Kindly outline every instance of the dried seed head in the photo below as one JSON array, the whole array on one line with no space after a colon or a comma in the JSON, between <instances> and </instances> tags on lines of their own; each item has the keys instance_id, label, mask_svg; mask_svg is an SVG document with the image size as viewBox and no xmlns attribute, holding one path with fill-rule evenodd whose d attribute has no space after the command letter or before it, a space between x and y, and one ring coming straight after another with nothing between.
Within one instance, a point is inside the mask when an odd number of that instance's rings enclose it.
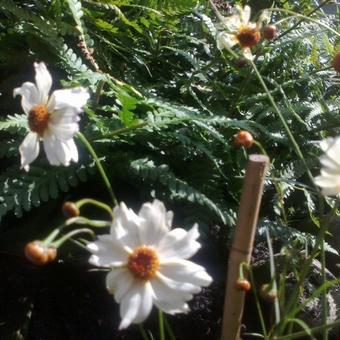
<instances>
[{"instance_id":1,"label":"dried seed head","mask_svg":"<svg viewBox=\"0 0 340 340\"><path fill-rule=\"evenodd\" d=\"M56 256L57 256L57 252L56 248L49 246L44 245L41 241L33 241L26 244L24 251L26 258L32 263L39 266L45 265L55 260Z\"/></svg>"},{"instance_id":2,"label":"dried seed head","mask_svg":"<svg viewBox=\"0 0 340 340\"><path fill-rule=\"evenodd\" d=\"M335 70L336 72L340 73L340 52L337 52L334 57L332 62L332 66Z\"/></svg>"},{"instance_id":3,"label":"dried seed head","mask_svg":"<svg viewBox=\"0 0 340 340\"><path fill-rule=\"evenodd\" d=\"M235 289L241 291L249 291L251 288L251 284L248 280L243 278L239 278L236 282L235 285Z\"/></svg>"},{"instance_id":4,"label":"dried seed head","mask_svg":"<svg viewBox=\"0 0 340 340\"><path fill-rule=\"evenodd\" d=\"M80 213L79 209L74 202L73 202L68 201L63 204L62 209L64 216L68 218L72 217L76 217L80 215Z\"/></svg>"},{"instance_id":5,"label":"dried seed head","mask_svg":"<svg viewBox=\"0 0 340 340\"><path fill-rule=\"evenodd\" d=\"M263 28L263 35L265 39L270 40L274 39L276 37L277 33L277 29L275 25L269 25Z\"/></svg>"},{"instance_id":6,"label":"dried seed head","mask_svg":"<svg viewBox=\"0 0 340 340\"><path fill-rule=\"evenodd\" d=\"M236 147L240 147L242 146L246 148L250 148L253 145L254 141L253 137L250 132L243 130L242 130L234 136L234 143Z\"/></svg>"}]
</instances>

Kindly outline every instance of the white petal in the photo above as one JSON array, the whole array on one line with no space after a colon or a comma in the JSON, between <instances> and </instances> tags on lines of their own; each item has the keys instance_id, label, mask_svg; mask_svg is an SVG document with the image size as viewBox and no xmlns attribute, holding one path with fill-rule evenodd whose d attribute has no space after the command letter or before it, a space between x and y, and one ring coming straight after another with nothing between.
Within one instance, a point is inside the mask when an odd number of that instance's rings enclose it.
<instances>
[{"instance_id":1,"label":"white petal","mask_svg":"<svg viewBox=\"0 0 340 340\"><path fill-rule=\"evenodd\" d=\"M169 217L165 208L164 204L159 200L155 200L151 203L145 203L142 207L139 212L139 216L142 220L139 227L139 231L140 239L143 245L149 246L153 246L158 244L161 239L168 233L171 227L168 225Z\"/></svg>"},{"instance_id":2,"label":"white petal","mask_svg":"<svg viewBox=\"0 0 340 340\"><path fill-rule=\"evenodd\" d=\"M35 70L36 74L35 78L37 87L39 91L40 101L43 104L47 104L49 92L51 88L52 84L52 78L49 72L46 67L45 63L41 62L39 63L34 63Z\"/></svg>"},{"instance_id":3,"label":"white petal","mask_svg":"<svg viewBox=\"0 0 340 340\"><path fill-rule=\"evenodd\" d=\"M23 109L26 114L28 114L32 107L36 105L40 104L39 97L38 88L37 90L36 85L30 82L24 82L21 87L17 88L14 89L13 93L14 97L18 95L22 95L21 104Z\"/></svg>"},{"instance_id":4,"label":"white petal","mask_svg":"<svg viewBox=\"0 0 340 340\"><path fill-rule=\"evenodd\" d=\"M238 43L237 37L233 34L231 34L224 32L222 32L218 34L217 39L217 48L220 50L231 48L236 44Z\"/></svg>"},{"instance_id":5,"label":"white petal","mask_svg":"<svg viewBox=\"0 0 340 340\"><path fill-rule=\"evenodd\" d=\"M243 48L242 51L242 53L245 59L246 58L248 60L254 60L255 57L252 55L251 50L250 48Z\"/></svg>"},{"instance_id":6,"label":"white petal","mask_svg":"<svg viewBox=\"0 0 340 340\"><path fill-rule=\"evenodd\" d=\"M166 260L179 258L186 259L194 255L200 247L200 244L196 241L199 236L198 227L196 223L189 231L179 228L174 229L165 236L161 241L158 247L158 251L161 261L162 259Z\"/></svg>"},{"instance_id":7,"label":"white petal","mask_svg":"<svg viewBox=\"0 0 340 340\"><path fill-rule=\"evenodd\" d=\"M165 283L157 277L150 281L152 287L153 293L153 301L156 306L164 312L169 314L186 313L190 310L186 302L192 298L192 294L187 292L182 292L175 290L171 288Z\"/></svg>"},{"instance_id":8,"label":"white petal","mask_svg":"<svg viewBox=\"0 0 340 340\"><path fill-rule=\"evenodd\" d=\"M53 124L73 124L78 123L80 119L79 117L79 113L77 109L71 107L67 107L59 110L55 110L55 111L49 109L49 112L52 112L50 118L50 122Z\"/></svg>"},{"instance_id":9,"label":"white petal","mask_svg":"<svg viewBox=\"0 0 340 340\"><path fill-rule=\"evenodd\" d=\"M83 107L86 103L90 96L87 90L81 87L76 88L59 90L54 91L51 97L50 101L54 103L54 109L57 110L64 109L68 107L71 107L75 109L79 112L81 111Z\"/></svg>"},{"instance_id":10,"label":"white petal","mask_svg":"<svg viewBox=\"0 0 340 340\"><path fill-rule=\"evenodd\" d=\"M185 282L190 283L197 286L208 286L212 282L212 278L206 272L204 267L198 265L190 261L179 259L177 259L170 262L164 263L162 261L161 267L159 271L165 276L173 280L181 282Z\"/></svg>"},{"instance_id":11,"label":"white petal","mask_svg":"<svg viewBox=\"0 0 340 340\"><path fill-rule=\"evenodd\" d=\"M120 307L120 313L122 320L119 327L119 330L127 328L132 322L136 323L140 323L144 321L151 312L152 304L152 292L149 281L136 280L130 290L126 294L123 298Z\"/></svg>"},{"instance_id":12,"label":"white petal","mask_svg":"<svg viewBox=\"0 0 340 340\"><path fill-rule=\"evenodd\" d=\"M122 246L113 240L112 239L111 235L99 235L98 240L87 245L88 250L92 253L92 255L89 260L90 263L96 266L107 267L117 266L126 263L129 255Z\"/></svg>"},{"instance_id":13,"label":"white petal","mask_svg":"<svg viewBox=\"0 0 340 340\"><path fill-rule=\"evenodd\" d=\"M19 150L21 157L21 167L24 168L27 172L29 169L29 164L34 161L37 157L39 153L39 135L33 132L30 132L25 138L21 144L19 148Z\"/></svg>"},{"instance_id":14,"label":"white petal","mask_svg":"<svg viewBox=\"0 0 340 340\"><path fill-rule=\"evenodd\" d=\"M48 160L51 165L60 165L60 163L59 159L55 150L55 141L56 139L54 135L48 135L46 132L43 139L43 143L46 156Z\"/></svg>"},{"instance_id":15,"label":"white petal","mask_svg":"<svg viewBox=\"0 0 340 340\"><path fill-rule=\"evenodd\" d=\"M322 194L325 195L337 195L340 191L340 175L334 176L324 172L321 172L321 175L314 178L314 180L315 184L322 188Z\"/></svg>"},{"instance_id":16,"label":"white petal","mask_svg":"<svg viewBox=\"0 0 340 340\"><path fill-rule=\"evenodd\" d=\"M241 19L242 23L247 24L249 22L251 13L251 9L250 6L246 5L242 11L241 12Z\"/></svg>"},{"instance_id":17,"label":"white petal","mask_svg":"<svg viewBox=\"0 0 340 340\"><path fill-rule=\"evenodd\" d=\"M72 161L73 160L74 162L78 162L79 157L78 152L78 150L75 143L73 139L69 139L69 140L65 142L69 150L69 153Z\"/></svg>"},{"instance_id":18,"label":"white petal","mask_svg":"<svg viewBox=\"0 0 340 340\"><path fill-rule=\"evenodd\" d=\"M73 138L75 134L79 131L79 127L78 123L60 124L54 124L50 122L49 121L49 126L50 132L56 136L56 138L61 139L59 140L67 141Z\"/></svg>"},{"instance_id":19,"label":"white petal","mask_svg":"<svg viewBox=\"0 0 340 340\"><path fill-rule=\"evenodd\" d=\"M124 202L121 202L119 206L116 206L113 212L114 216L113 222L111 227L110 232L114 240L121 242L124 246L128 246L132 250L137 247L141 245L138 232L139 227L141 220L132 210L127 208Z\"/></svg>"},{"instance_id":20,"label":"white petal","mask_svg":"<svg viewBox=\"0 0 340 340\"><path fill-rule=\"evenodd\" d=\"M224 25L230 32L234 32L238 31L238 30L241 25L241 20L239 15L237 14L223 18L223 20L222 21Z\"/></svg>"},{"instance_id":21,"label":"white petal","mask_svg":"<svg viewBox=\"0 0 340 340\"><path fill-rule=\"evenodd\" d=\"M135 279L130 272L126 267L122 268L116 268L109 272L106 278L106 287L109 292L114 295L115 301L118 303L120 303L122 299L125 295L130 289Z\"/></svg>"}]
</instances>

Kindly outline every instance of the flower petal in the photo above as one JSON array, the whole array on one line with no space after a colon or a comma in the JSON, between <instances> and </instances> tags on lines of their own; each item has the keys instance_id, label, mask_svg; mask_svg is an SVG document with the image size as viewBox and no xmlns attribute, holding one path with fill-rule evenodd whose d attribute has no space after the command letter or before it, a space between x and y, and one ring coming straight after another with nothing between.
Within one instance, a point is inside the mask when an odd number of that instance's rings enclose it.
<instances>
[{"instance_id":1,"label":"flower petal","mask_svg":"<svg viewBox=\"0 0 340 340\"><path fill-rule=\"evenodd\" d=\"M39 94L36 85L30 82L24 82L21 87L15 88L13 92L14 97L18 96L16 95L20 95L22 96L21 103L23 109L26 114L28 114L32 107L36 105L40 104L39 99Z\"/></svg>"},{"instance_id":2,"label":"flower petal","mask_svg":"<svg viewBox=\"0 0 340 340\"><path fill-rule=\"evenodd\" d=\"M143 245L149 246L153 246L157 245L162 238L168 233L171 228L168 224L169 219L170 215L168 215L164 205L161 201L155 200L151 203L145 203L142 207L139 212L139 217L141 218L141 222L139 227L139 231L140 239Z\"/></svg>"},{"instance_id":3,"label":"flower petal","mask_svg":"<svg viewBox=\"0 0 340 340\"><path fill-rule=\"evenodd\" d=\"M123 298L120 307L120 313L122 320L120 324L119 329L120 330L127 328L132 322L137 323L143 322L147 317L150 313L152 308L152 292L149 281L144 281L136 280L130 290L126 294Z\"/></svg>"},{"instance_id":4,"label":"flower petal","mask_svg":"<svg viewBox=\"0 0 340 340\"><path fill-rule=\"evenodd\" d=\"M250 6L246 5L247 6L244 6L243 10L240 11L241 16L241 20L243 24L247 24L249 22L251 14L251 10Z\"/></svg>"},{"instance_id":5,"label":"flower petal","mask_svg":"<svg viewBox=\"0 0 340 340\"><path fill-rule=\"evenodd\" d=\"M75 134L79 131L79 127L78 123L60 124L54 124L50 122L49 125L50 132L54 134L58 139L65 141L72 139Z\"/></svg>"},{"instance_id":6,"label":"flower petal","mask_svg":"<svg viewBox=\"0 0 340 340\"><path fill-rule=\"evenodd\" d=\"M161 260L177 259L179 258L186 259L194 255L200 247L200 244L196 241L199 236L198 227L196 223L189 231L179 228L174 229L167 234L160 242L158 248L159 255Z\"/></svg>"},{"instance_id":7,"label":"flower petal","mask_svg":"<svg viewBox=\"0 0 340 340\"><path fill-rule=\"evenodd\" d=\"M222 21L227 30L231 32L237 32L239 28L241 25L241 20L239 15L237 14L226 17L224 17Z\"/></svg>"},{"instance_id":8,"label":"flower petal","mask_svg":"<svg viewBox=\"0 0 340 340\"><path fill-rule=\"evenodd\" d=\"M109 292L114 295L115 301L118 303L120 303L122 299L131 287L135 279L127 268L123 267L124 268L115 268L111 271L108 274L106 278L106 287Z\"/></svg>"},{"instance_id":9,"label":"flower petal","mask_svg":"<svg viewBox=\"0 0 340 340\"><path fill-rule=\"evenodd\" d=\"M180 259L176 259L165 263L162 262L160 270L159 270L161 274L173 280L181 282L185 282L190 283L197 286L208 286L212 282L212 278L209 276L205 270L205 268L190 261Z\"/></svg>"},{"instance_id":10,"label":"flower petal","mask_svg":"<svg viewBox=\"0 0 340 340\"><path fill-rule=\"evenodd\" d=\"M78 160L78 153L74 149L75 145L74 145L68 141L59 140L51 131L44 134L43 142L46 155L51 165L60 165L69 166L71 160Z\"/></svg>"},{"instance_id":11,"label":"flower petal","mask_svg":"<svg viewBox=\"0 0 340 340\"><path fill-rule=\"evenodd\" d=\"M121 202L119 206L116 206L113 212L114 216L114 219L111 227L110 232L114 240L121 242L124 246L128 246L132 250L137 247L141 245L138 232L139 227L141 220L132 210L127 208L124 202Z\"/></svg>"},{"instance_id":12,"label":"flower petal","mask_svg":"<svg viewBox=\"0 0 340 340\"><path fill-rule=\"evenodd\" d=\"M106 267L120 266L126 263L129 255L123 247L119 244L115 242L112 239L111 235L99 235L97 241L87 244L87 249L93 254L88 261L95 266Z\"/></svg>"},{"instance_id":13,"label":"flower petal","mask_svg":"<svg viewBox=\"0 0 340 340\"><path fill-rule=\"evenodd\" d=\"M220 50L231 48L236 44L238 43L238 41L236 35L227 33L226 32L222 32L218 34L217 39L217 48Z\"/></svg>"},{"instance_id":14,"label":"flower petal","mask_svg":"<svg viewBox=\"0 0 340 340\"><path fill-rule=\"evenodd\" d=\"M37 157L39 153L39 136L35 133L30 131L21 144L19 148L19 150L21 157L21 167L25 169L27 172L29 169L29 164L34 161Z\"/></svg>"},{"instance_id":15,"label":"flower petal","mask_svg":"<svg viewBox=\"0 0 340 340\"><path fill-rule=\"evenodd\" d=\"M77 109L71 107L67 107L62 109L53 111L54 110L48 109L50 113L51 111L50 122L55 125L58 124L71 124L78 123L80 119L79 117L79 113Z\"/></svg>"},{"instance_id":16,"label":"flower petal","mask_svg":"<svg viewBox=\"0 0 340 340\"><path fill-rule=\"evenodd\" d=\"M186 313L190 310L186 302L192 298L192 294L189 292L184 292L178 291L168 286L167 283L158 277L156 277L150 281L152 287L153 293L153 301L156 306L163 311L169 314Z\"/></svg>"},{"instance_id":17,"label":"flower petal","mask_svg":"<svg viewBox=\"0 0 340 340\"><path fill-rule=\"evenodd\" d=\"M254 60L254 58L255 58L251 52L251 49L249 48L243 48L242 51L242 53L245 59L246 58L248 60Z\"/></svg>"},{"instance_id":18,"label":"flower petal","mask_svg":"<svg viewBox=\"0 0 340 340\"><path fill-rule=\"evenodd\" d=\"M79 114L83 107L86 103L90 96L87 90L81 87L66 89L54 91L50 99L50 103L54 103L54 110L58 110L63 109L70 107L76 109Z\"/></svg>"},{"instance_id":19,"label":"flower petal","mask_svg":"<svg viewBox=\"0 0 340 340\"><path fill-rule=\"evenodd\" d=\"M52 84L52 78L49 72L46 67L45 63L41 62L39 63L34 63L34 66L36 74L35 78L37 87L39 92L40 102L42 104L47 104L49 92L51 88Z\"/></svg>"}]
</instances>

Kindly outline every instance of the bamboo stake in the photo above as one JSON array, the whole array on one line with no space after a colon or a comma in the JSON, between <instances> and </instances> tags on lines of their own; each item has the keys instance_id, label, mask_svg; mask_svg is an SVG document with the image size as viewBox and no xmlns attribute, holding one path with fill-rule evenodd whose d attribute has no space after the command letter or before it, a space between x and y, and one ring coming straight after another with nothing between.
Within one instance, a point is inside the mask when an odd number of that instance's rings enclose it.
<instances>
[{"instance_id":1,"label":"bamboo stake","mask_svg":"<svg viewBox=\"0 0 340 340\"><path fill-rule=\"evenodd\" d=\"M242 192L240 203L239 212L233 243L230 253L228 263L228 269L226 289L224 305L224 312L222 330L222 340L235 340L240 338L240 327L242 319L245 295L245 291L236 290L235 284L239 276L239 270L240 264L244 262L249 264L252 251L255 232L257 224L258 216L262 195L264 179L269 159L267 156L254 154L249 156Z\"/></svg>"}]
</instances>

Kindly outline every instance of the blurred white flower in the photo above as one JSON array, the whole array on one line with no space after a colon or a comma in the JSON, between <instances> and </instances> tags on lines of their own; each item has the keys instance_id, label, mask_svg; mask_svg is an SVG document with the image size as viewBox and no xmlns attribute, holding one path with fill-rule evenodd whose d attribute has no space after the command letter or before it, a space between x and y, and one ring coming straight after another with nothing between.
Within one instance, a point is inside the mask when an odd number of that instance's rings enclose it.
<instances>
[{"instance_id":1,"label":"blurred white flower","mask_svg":"<svg viewBox=\"0 0 340 340\"><path fill-rule=\"evenodd\" d=\"M232 48L234 45L239 44L242 50L243 55L246 59L251 60L254 58L251 52L251 47L255 45L260 41L261 37L260 28L261 28L262 20L264 20L264 15L261 16L261 20L256 23L250 22L251 9L249 6L245 6L243 9L239 6L235 6L236 13L228 17L224 17L222 22L229 32L224 31L219 33L217 37L217 47L221 50L225 48Z\"/></svg>"},{"instance_id":2,"label":"blurred white flower","mask_svg":"<svg viewBox=\"0 0 340 340\"><path fill-rule=\"evenodd\" d=\"M330 138L323 140L320 144L320 148L324 151L324 155L320 156L320 160L322 167L320 176L315 177L314 180L315 184L321 187L321 191L323 195L335 195L340 193L340 136L335 138Z\"/></svg>"},{"instance_id":3,"label":"blurred white flower","mask_svg":"<svg viewBox=\"0 0 340 340\"><path fill-rule=\"evenodd\" d=\"M197 223L188 231L181 228L171 229L173 215L172 211L167 212L162 202L156 200L151 203L145 203L137 215L122 202L119 206L114 209L114 220L109 234L99 236L97 241L86 245L92 254L89 260L91 264L102 267L107 267L111 269L106 278L106 285L109 292L114 295L115 301L120 304L120 315L122 319L118 329L124 329L132 323L141 323L147 318L151 311L153 304L166 313L172 314L189 312L189 308L186 302L192 298L192 294L200 292L202 286L208 286L212 280L203 267L187 260L200 249L200 244L196 241L199 236Z\"/></svg>"},{"instance_id":4,"label":"blurred white flower","mask_svg":"<svg viewBox=\"0 0 340 340\"><path fill-rule=\"evenodd\" d=\"M54 91L49 98L49 94L52 84L52 78L44 63L34 63L36 84L29 82L23 83L21 87L14 89L14 97L18 95L22 96L21 103L24 111L28 117L28 125L31 130L25 138L19 148L21 159L21 167L28 171L30 163L36 159L39 153L39 143L42 138L46 155L51 165L58 165L62 164L68 166L71 160L78 162L78 151L73 139L74 134L79 130L78 123L79 119L78 115L89 98L88 91L80 87Z\"/></svg>"}]
</instances>

